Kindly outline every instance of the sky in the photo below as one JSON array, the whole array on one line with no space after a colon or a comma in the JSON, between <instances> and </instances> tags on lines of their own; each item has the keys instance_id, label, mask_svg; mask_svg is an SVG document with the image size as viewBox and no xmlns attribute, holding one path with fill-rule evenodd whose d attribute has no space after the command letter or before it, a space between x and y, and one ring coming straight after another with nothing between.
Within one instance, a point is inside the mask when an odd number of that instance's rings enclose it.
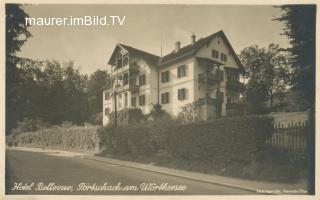
<instances>
[{"instance_id":1,"label":"sky","mask_svg":"<svg viewBox=\"0 0 320 200\"><path fill-rule=\"evenodd\" d=\"M168 5L50 5L34 5L25 5L23 8L30 17L59 17L108 16L126 16L123 26L32 26L28 29L34 37L29 38L22 48L19 55L24 57L41 60L54 59L62 62L66 62L72 60L82 73L91 74L98 69L102 70L106 70L108 66L107 63L116 44L121 43L158 55L161 55L161 43L163 55L170 53L174 48L174 42L180 41L182 47L190 43L190 36L194 33L197 39L210 35L220 30L223 30L237 54L244 48L256 44L263 48L271 43L276 43L283 47L288 47L289 45L287 37L282 35L283 24L273 19L281 15L280 9L265 5Z\"/></svg>"}]
</instances>

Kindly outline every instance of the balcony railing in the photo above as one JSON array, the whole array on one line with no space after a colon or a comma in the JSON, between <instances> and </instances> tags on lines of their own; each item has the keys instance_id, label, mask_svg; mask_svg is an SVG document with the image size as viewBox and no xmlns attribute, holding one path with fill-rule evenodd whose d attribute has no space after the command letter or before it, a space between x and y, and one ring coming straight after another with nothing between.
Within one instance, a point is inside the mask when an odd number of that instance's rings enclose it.
<instances>
[{"instance_id":1,"label":"balcony railing","mask_svg":"<svg viewBox=\"0 0 320 200\"><path fill-rule=\"evenodd\" d=\"M217 74L209 72L210 73L202 72L204 73L200 73L198 76L199 81L202 82L213 83L217 83L221 81L222 80L220 74Z\"/></svg>"},{"instance_id":2,"label":"balcony railing","mask_svg":"<svg viewBox=\"0 0 320 200\"><path fill-rule=\"evenodd\" d=\"M238 82L240 81L227 81L226 84L226 88L228 92L232 92L241 93L245 91L245 87L244 83Z\"/></svg>"},{"instance_id":3,"label":"balcony railing","mask_svg":"<svg viewBox=\"0 0 320 200\"><path fill-rule=\"evenodd\" d=\"M114 90L118 91L116 92L121 92L129 90L130 91L137 91L139 90L139 86L135 84L127 84L125 85L119 85L114 88Z\"/></svg>"},{"instance_id":4,"label":"balcony railing","mask_svg":"<svg viewBox=\"0 0 320 200\"><path fill-rule=\"evenodd\" d=\"M124 66L120 68L115 68L117 67L112 68L112 77L115 77L120 75L124 73L130 72L131 73L138 73L139 71L139 66L134 62L135 63L131 63Z\"/></svg>"}]
</instances>

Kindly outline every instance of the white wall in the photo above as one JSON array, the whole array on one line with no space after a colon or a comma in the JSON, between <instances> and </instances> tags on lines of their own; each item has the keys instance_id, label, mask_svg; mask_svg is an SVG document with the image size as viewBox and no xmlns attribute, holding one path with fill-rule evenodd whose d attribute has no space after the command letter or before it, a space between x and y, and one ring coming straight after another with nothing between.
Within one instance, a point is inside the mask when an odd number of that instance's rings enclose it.
<instances>
[{"instance_id":1,"label":"white wall","mask_svg":"<svg viewBox=\"0 0 320 200\"><path fill-rule=\"evenodd\" d=\"M139 75L145 74L146 76L146 80L145 85L139 87L139 92L133 93L128 94L128 99L129 107L133 107L131 105L131 98L136 98L137 106L137 108L140 108L144 114L149 114L152 108L152 104L156 104L158 96L157 97L158 91L157 86L158 82L157 73L157 68L154 66L152 66L148 63L142 59L138 58L134 58L130 57L129 59L129 63L136 62L139 67L140 74L134 75L136 79L136 83L139 83ZM107 125L109 122L109 117L105 115L105 108L109 107L110 108L110 112L114 111L114 102L113 97L108 101L105 100L104 96L107 91L103 91L103 125ZM141 95L145 95L145 106L139 106L139 98L137 98ZM125 108L124 104L125 100L124 98L126 93L122 93L122 107L118 107L119 111ZM128 75L133 77L133 74Z\"/></svg>"},{"instance_id":2,"label":"white wall","mask_svg":"<svg viewBox=\"0 0 320 200\"><path fill-rule=\"evenodd\" d=\"M212 59L223 63L228 67L232 68L236 68L238 69L239 67L235 60L235 59L232 54L229 50L222 37L218 36L214 38L213 38L207 47L207 45L205 45L198 51L196 56L199 57L203 57ZM216 50L219 51L219 58L217 59L212 57L212 50ZM220 58L220 53L223 53L227 55L227 61L225 62L223 62Z\"/></svg>"},{"instance_id":3,"label":"white wall","mask_svg":"<svg viewBox=\"0 0 320 200\"><path fill-rule=\"evenodd\" d=\"M109 122L109 117L105 115L105 108L109 108L110 110L110 114L112 111L113 109L114 111L111 93L111 90L104 90L103 93L103 97L102 95L103 101L102 99L103 105L103 109L102 113L103 115L102 117L103 125L107 125ZM110 98L109 100L105 100L105 94L109 92L110 94Z\"/></svg>"},{"instance_id":4,"label":"white wall","mask_svg":"<svg viewBox=\"0 0 320 200\"><path fill-rule=\"evenodd\" d=\"M169 103L167 104L162 105L162 108L167 111L167 112L173 116L177 116L181 110L181 107L185 106L186 104L191 103L196 100L195 99L195 83L195 79L194 62L194 58L191 58L165 67L161 67L160 72L160 104L161 102L161 94L167 92L169 92ZM184 101L183 99L182 101L178 100L178 89L182 89L180 88L186 88L187 90L187 97ZM183 65L187 66L186 67L186 76L184 77L178 78L177 75L177 68ZM170 81L165 83L161 83L161 72L166 72L164 71L169 71Z\"/></svg>"}]
</instances>

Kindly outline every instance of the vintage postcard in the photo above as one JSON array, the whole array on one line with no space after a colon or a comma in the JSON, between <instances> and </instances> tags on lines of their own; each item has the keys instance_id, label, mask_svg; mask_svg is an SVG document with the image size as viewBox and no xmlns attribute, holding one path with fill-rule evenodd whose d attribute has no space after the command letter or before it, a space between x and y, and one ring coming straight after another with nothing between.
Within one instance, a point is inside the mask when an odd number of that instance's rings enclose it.
<instances>
[{"instance_id":1,"label":"vintage postcard","mask_svg":"<svg viewBox=\"0 0 320 200\"><path fill-rule=\"evenodd\" d=\"M302 198L317 199L316 168L316 48L317 4L313 2L266 2L262 4L245 3L229 1L224 3L166 2L85 2L41 2L10 1L2 3L4 36L3 99L4 112L3 127L3 199L46 199L69 198L179 199L243 198L248 199L276 198L283 199Z\"/></svg>"}]
</instances>

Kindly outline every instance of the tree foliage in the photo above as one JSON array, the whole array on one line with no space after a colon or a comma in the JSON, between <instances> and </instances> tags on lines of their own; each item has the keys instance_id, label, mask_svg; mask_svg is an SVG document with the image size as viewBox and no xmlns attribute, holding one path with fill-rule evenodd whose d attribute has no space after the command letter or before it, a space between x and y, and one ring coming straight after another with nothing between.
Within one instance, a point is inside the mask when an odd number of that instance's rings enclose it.
<instances>
[{"instance_id":1,"label":"tree foliage","mask_svg":"<svg viewBox=\"0 0 320 200\"><path fill-rule=\"evenodd\" d=\"M16 122L21 121L26 118L31 120L39 118L51 124L59 124L65 121L70 121L76 124L82 124L87 120L88 112L86 87L87 85L87 76L80 73L78 69L75 69L73 62L70 62L62 64L56 60L50 61L35 61L31 59L21 58L17 65L17 71L19 74L19 79L16 83L16 95L14 103L17 112L11 114L14 115Z\"/></svg>"},{"instance_id":2,"label":"tree foliage","mask_svg":"<svg viewBox=\"0 0 320 200\"><path fill-rule=\"evenodd\" d=\"M102 113L103 95L102 88L108 85L110 81L110 75L105 71L101 70L97 70L91 75L89 80L88 81L87 89L88 95L89 116L90 117L89 121L94 124L101 124L102 122Z\"/></svg>"},{"instance_id":3,"label":"tree foliage","mask_svg":"<svg viewBox=\"0 0 320 200\"><path fill-rule=\"evenodd\" d=\"M302 96L304 98L309 102L309 106L314 105L315 93L315 47L316 43L315 39L316 29L316 5L284 5L279 7L283 10L282 17L274 19L284 23L285 27L282 34L289 36L291 47L287 48L286 50L292 53L292 57L293 75L291 80L291 84L294 90L298 91Z\"/></svg>"},{"instance_id":4,"label":"tree foliage","mask_svg":"<svg viewBox=\"0 0 320 200\"><path fill-rule=\"evenodd\" d=\"M15 54L20 51L22 46L31 36L30 32L28 30L28 25L25 25L24 20L28 16L21 7L21 5L15 4L5 4L5 15L6 25L5 30L6 36L6 73L5 71L6 77L6 132L15 126L18 119L15 114L19 111L16 105L19 100L17 95L18 85L20 81L20 75L16 66L20 59Z\"/></svg>"},{"instance_id":5,"label":"tree foliage","mask_svg":"<svg viewBox=\"0 0 320 200\"><path fill-rule=\"evenodd\" d=\"M256 45L250 46L243 49L240 54L240 58L246 68L246 77L249 81L247 88L246 95L247 105L249 105L251 112L255 113L253 109L254 105L260 107L257 107L257 112L264 110L261 106L269 104L271 109L272 110L276 110L279 105L274 105L275 99L278 98L278 99L286 92L289 82L291 78L292 74L291 66L289 62L290 54L283 52L279 45L274 44L270 44L267 48L261 48ZM257 100L262 102L258 103Z\"/></svg>"}]
</instances>

